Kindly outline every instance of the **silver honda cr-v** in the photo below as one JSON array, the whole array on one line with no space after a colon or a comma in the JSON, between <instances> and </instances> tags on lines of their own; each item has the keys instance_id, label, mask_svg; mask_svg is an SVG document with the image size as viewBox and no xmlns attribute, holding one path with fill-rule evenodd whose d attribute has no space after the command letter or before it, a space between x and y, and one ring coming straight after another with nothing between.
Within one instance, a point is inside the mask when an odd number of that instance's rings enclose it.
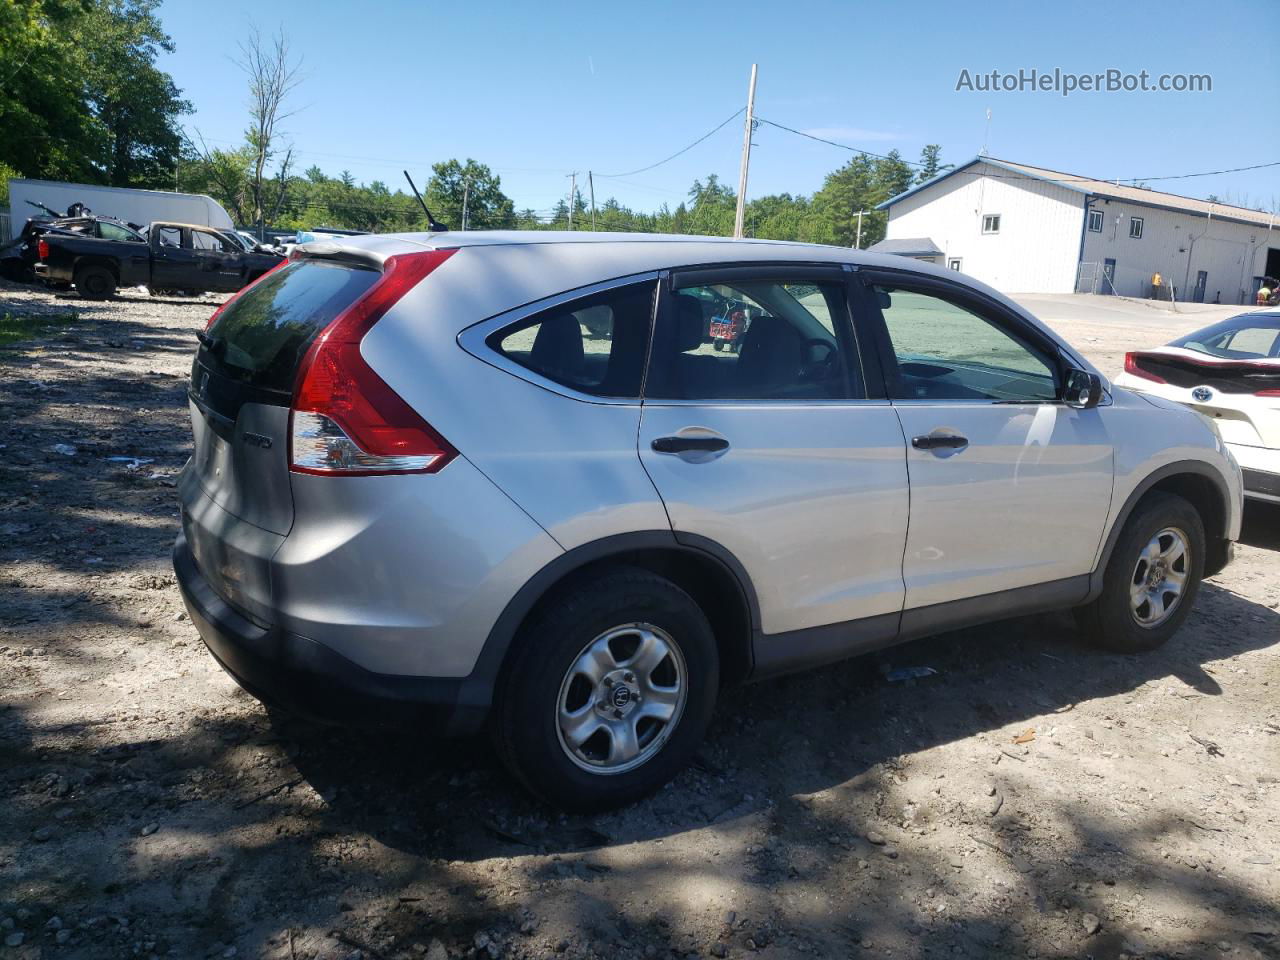
<instances>
[{"instance_id":1,"label":"silver honda cr-v","mask_svg":"<svg viewBox=\"0 0 1280 960\"><path fill-rule=\"evenodd\" d=\"M1209 422L1182 407L1113 389L1079 355L1007 298L956 273L898 258L802 244L605 234L470 233L360 237L298 247L290 260L224 304L201 335L189 388L195 452L181 479L182 523L173 558L189 613L217 661L262 701L323 719L471 733L487 725L512 772L537 794L565 808L598 808L633 800L670 779L698 747L721 685L812 667L927 633L1044 609L1075 607L1087 638L1116 651L1139 651L1165 642L1188 614L1201 579L1227 563L1241 515L1241 474Z\"/></svg>"}]
</instances>

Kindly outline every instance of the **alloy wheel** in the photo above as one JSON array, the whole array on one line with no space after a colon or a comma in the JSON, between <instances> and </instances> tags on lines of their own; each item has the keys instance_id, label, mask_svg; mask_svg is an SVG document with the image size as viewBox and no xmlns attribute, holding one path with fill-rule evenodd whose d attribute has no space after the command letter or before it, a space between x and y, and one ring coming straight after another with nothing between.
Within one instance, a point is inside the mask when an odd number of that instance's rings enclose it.
<instances>
[{"instance_id":1,"label":"alloy wheel","mask_svg":"<svg viewBox=\"0 0 1280 960\"><path fill-rule=\"evenodd\" d=\"M1130 582L1130 608L1135 621L1143 628L1153 628L1167 620L1177 608L1185 592L1191 559L1188 537L1182 530L1174 527L1166 527L1153 536L1139 554Z\"/></svg>"},{"instance_id":2,"label":"alloy wheel","mask_svg":"<svg viewBox=\"0 0 1280 960\"><path fill-rule=\"evenodd\" d=\"M675 640L661 628L644 622L617 626L598 635L584 647L565 674L556 703L556 719L559 742L569 758L578 766L595 774L620 774L642 765L659 752L677 726L687 701L688 679L684 656Z\"/></svg>"}]
</instances>

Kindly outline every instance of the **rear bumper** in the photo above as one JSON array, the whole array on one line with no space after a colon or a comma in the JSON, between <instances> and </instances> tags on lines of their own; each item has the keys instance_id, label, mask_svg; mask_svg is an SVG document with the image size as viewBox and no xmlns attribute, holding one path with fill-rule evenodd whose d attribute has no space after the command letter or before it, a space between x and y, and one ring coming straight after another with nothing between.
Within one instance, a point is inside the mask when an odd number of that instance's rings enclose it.
<instances>
[{"instance_id":1,"label":"rear bumper","mask_svg":"<svg viewBox=\"0 0 1280 960\"><path fill-rule=\"evenodd\" d=\"M1245 497L1275 502L1280 502L1280 474L1248 469L1243 469L1244 493Z\"/></svg>"},{"instance_id":2,"label":"rear bumper","mask_svg":"<svg viewBox=\"0 0 1280 960\"><path fill-rule=\"evenodd\" d=\"M173 549L173 565L188 614L214 659L248 692L267 705L319 721L347 726L383 727L412 725L447 735L468 735L481 730L491 701L492 685L475 678L410 677L377 673L365 669L325 645L278 628L267 629L248 620L218 596L199 571L183 534L179 533Z\"/></svg>"},{"instance_id":3,"label":"rear bumper","mask_svg":"<svg viewBox=\"0 0 1280 960\"><path fill-rule=\"evenodd\" d=\"M1226 445L1242 469L1244 494L1246 498L1280 502L1280 450L1264 447L1242 445L1228 442Z\"/></svg>"}]
</instances>

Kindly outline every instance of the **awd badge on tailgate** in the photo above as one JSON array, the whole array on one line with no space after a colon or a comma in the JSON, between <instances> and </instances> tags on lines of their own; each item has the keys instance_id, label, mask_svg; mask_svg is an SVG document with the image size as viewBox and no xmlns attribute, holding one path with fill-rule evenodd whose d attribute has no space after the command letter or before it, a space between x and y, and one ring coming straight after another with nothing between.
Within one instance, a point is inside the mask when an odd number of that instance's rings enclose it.
<instances>
[{"instance_id":1,"label":"awd badge on tailgate","mask_svg":"<svg viewBox=\"0 0 1280 960\"><path fill-rule=\"evenodd\" d=\"M271 438L257 433L245 432L243 435L243 441L248 444L264 449L271 449L273 442Z\"/></svg>"}]
</instances>

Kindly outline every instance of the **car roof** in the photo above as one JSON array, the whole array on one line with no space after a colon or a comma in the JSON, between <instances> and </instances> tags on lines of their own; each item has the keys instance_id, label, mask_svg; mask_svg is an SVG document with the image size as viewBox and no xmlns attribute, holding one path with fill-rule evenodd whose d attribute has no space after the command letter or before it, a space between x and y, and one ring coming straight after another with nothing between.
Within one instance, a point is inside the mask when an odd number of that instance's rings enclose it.
<instances>
[{"instance_id":1,"label":"car roof","mask_svg":"<svg viewBox=\"0 0 1280 960\"><path fill-rule=\"evenodd\" d=\"M362 253L380 260L399 252L427 249L538 247L544 251L558 250L578 260L599 256L615 263L629 251L637 262L652 263L657 256L673 267L703 263L796 261L805 263L824 262L914 271L960 280L999 296L983 285L933 264L894 255L878 254L839 246L788 241L673 234L533 230L376 234L336 237L299 245L304 254ZM654 249L661 246L669 248L659 255Z\"/></svg>"},{"instance_id":2,"label":"car roof","mask_svg":"<svg viewBox=\"0 0 1280 960\"><path fill-rule=\"evenodd\" d=\"M483 256L490 267L503 272L512 306L580 288L605 280L660 270L733 263L825 263L904 271L945 280L978 291L1036 326L1059 343L1063 340L1024 308L996 290L972 278L934 264L892 254L879 254L851 248L791 241L666 234L552 231L483 231L380 234L334 237L295 246L294 256L340 257L347 256L379 263L396 254L427 250L465 249ZM1071 351L1081 367L1092 370L1076 351Z\"/></svg>"},{"instance_id":3,"label":"car roof","mask_svg":"<svg viewBox=\"0 0 1280 960\"><path fill-rule=\"evenodd\" d=\"M207 232L219 233L230 232L234 232L233 228L211 226L206 224L196 224L174 221L153 221L147 226L150 228L158 227L167 228L187 228Z\"/></svg>"}]
</instances>

